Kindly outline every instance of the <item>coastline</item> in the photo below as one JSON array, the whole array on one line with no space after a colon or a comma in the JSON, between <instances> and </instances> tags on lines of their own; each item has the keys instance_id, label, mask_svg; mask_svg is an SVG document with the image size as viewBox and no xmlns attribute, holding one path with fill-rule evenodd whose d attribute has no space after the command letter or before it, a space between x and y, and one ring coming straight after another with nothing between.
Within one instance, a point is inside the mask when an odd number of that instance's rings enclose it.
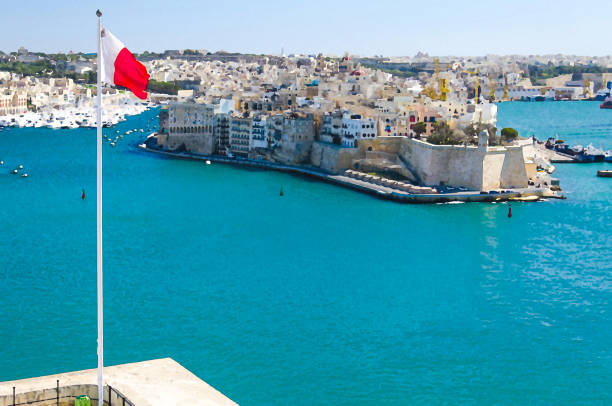
<instances>
[{"instance_id":1,"label":"coastline","mask_svg":"<svg viewBox=\"0 0 612 406\"><path fill-rule=\"evenodd\" d=\"M457 202L481 202L488 203L510 201L536 201L549 198L565 199L564 196L546 189L540 190L532 188L526 189L506 189L507 192L501 192L494 194L487 193L483 194L479 191L470 191L424 194L413 194L398 189L367 182L340 174L336 175L317 169L300 166L280 164L266 161L260 161L245 159L232 159L221 156L211 155L203 155L185 152L174 152L151 148L143 144L137 144L137 148L146 152L177 159L193 160L206 162L207 161L218 163L279 171L309 177L367 194L383 200L388 200L400 203L419 204L433 204Z\"/></svg>"}]
</instances>

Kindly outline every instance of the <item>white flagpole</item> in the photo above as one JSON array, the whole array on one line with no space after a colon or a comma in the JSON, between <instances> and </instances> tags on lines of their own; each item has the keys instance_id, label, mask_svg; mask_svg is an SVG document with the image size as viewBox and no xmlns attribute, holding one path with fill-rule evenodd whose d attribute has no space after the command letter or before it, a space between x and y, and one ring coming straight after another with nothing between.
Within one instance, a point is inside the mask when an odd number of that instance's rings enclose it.
<instances>
[{"instance_id":1,"label":"white flagpole","mask_svg":"<svg viewBox=\"0 0 612 406\"><path fill-rule=\"evenodd\" d=\"M96 14L98 18L97 43L97 316L98 338L97 342L98 368L97 372L98 390L98 405L104 405L103 392L103 290L103 271L102 228L102 102L101 73L102 67L101 44L101 11L97 10Z\"/></svg>"}]
</instances>

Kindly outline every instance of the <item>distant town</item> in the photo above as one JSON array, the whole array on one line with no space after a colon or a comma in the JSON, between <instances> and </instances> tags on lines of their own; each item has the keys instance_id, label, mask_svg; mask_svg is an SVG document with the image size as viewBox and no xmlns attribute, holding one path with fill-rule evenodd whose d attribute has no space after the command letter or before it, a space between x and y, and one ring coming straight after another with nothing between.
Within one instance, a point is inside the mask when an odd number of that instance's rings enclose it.
<instances>
[{"instance_id":1,"label":"distant town","mask_svg":"<svg viewBox=\"0 0 612 406\"><path fill-rule=\"evenodd\" d=\"M163 105L159 115L159 130L142 145L146 150L205 159L214 158L252 164L270 165L287 170L302 170L348 186L400 200L428 195L447 200L488 200L504 198L526 199L559 196L559 181L550 177L556 160L570 159L547 148L529 134L519 134L512 128L497 129L497 103L506 101L603 100L609 97L612 80L612 58L554 55L530 56L432 57L426 54L398 58L321 55L257 55L199 50L171 50L160 53L145 52L137 56L151 74L148 103L142 103L120 89L104 88L104 122L110 126L153 105ZM0 125L69 128L95 125L95 54L41 54L22 49L8 54L0 53Z\"/></svg>"}]
</instances>

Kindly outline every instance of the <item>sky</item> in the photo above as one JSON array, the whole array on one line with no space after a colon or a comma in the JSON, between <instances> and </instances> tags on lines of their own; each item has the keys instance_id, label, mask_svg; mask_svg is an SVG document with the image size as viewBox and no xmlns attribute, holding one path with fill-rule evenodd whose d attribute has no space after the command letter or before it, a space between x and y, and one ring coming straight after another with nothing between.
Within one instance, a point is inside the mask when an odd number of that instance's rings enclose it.
<instances>
[{"instance_id":1,"label":"sky","mask_svg":"<svg viewBox=\"0 0 612 406\"><path fill-rule=\"evenodd\" d=\"M411 56L420 51L433 55L550 54L556 53L599 56L612 54L612 31L609 21L612 14L612 0L487 0L368 0L309 0L235 0L231 1L185 0L78 0L31 0L26 2L6 1L2 6L2 22L0 26L0 50L5 52L16 51L21 45L31 51L50 52L94 52L96 48L96 9L101 7L103 24L119 38L132 52L161 51L168 49L205 49L212 52L220 50L231 52L279 54L283 48L285 53L319 53L341 55L345 52L358 55Z\"/></svg>"}]
</instances>

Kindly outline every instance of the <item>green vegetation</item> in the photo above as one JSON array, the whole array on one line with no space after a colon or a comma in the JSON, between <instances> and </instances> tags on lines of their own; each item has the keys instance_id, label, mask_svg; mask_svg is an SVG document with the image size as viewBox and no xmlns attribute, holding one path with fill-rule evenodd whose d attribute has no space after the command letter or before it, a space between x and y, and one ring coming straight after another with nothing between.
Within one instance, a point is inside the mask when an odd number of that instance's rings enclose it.
<instances>
[{"instance_id":1,"label":"green vegetation","mask_svg":"<svg viewBox=\"0 0 612 406\"><path fill-rule=\"evenodd\" d=\"M433 126L434 128L432 134L427 138L427 142L436 145L459 145L464 143L468 140L464 132L459 130L452 130L446 122L442 121L436 121Z\"/></svg>"},{"instance_id":2,"label":"green vegetation","mask_svg":"<svg viewBox=\"0 0 612 406\"><path fill-rule=\"evenodd\" d=\"M147 51L145 51L139 54L135 54L136 57L144 57L159 58L163 57L163 55L162 53L158 53Z\"/></svg>"},{"instance_id":3,"label":"green vegetation","mask_svg":"<svg viewBox=\"0 0 612 406\"><path fill-rule=\"evenodd\" d=\"M27 76L58 78L70 78L78 82L82 82L91 84L96 83L96 73L91 71L81 74L66 69L66 60L64 54L62 61L54 64L53 65L49 59L44 59L32 63L18 62L16 61L0 63L0 71L5 71L19 74Z\"/></svg>"},{"instance_id":4,"label":"green vegetation","mask_svg":"<svg viewBox=\"0 0 612 406\"><path fill-rule=\"evenodd\" d=\"M50 63L48 60L41 60L33 63L15 62L8 62L0 63L0 71L6 71L19 74L31 76L41 76L49 72L53 71L54 67Z\"/></svg>"},{"instance_id":5,"label":"green vegetation","mask_svg":"<svg viewBox=\"0 0 612 406\"><path fill-rule=\"evenodd\" d=\"M538 81L547 79L566 74L572 74L572 80L581 80L583 73L611 73L612 69L597 65L576 65L572 66L568 65L558 65L548 64L546 65L529 65L528 67L529 77L534 84Z\"/></svg>"},{"instance_id":6,"label":"green vegetation","mask_svg":"<svg viewBox=\"0 0 612 406\"><path fill-rule=\"evenodd\" d=\"M503 128L501 131L501 137L504 142L511 142L515 140L519 137L518 131L512 128Z\"/></svg>"},{"instance_id":7,"label":"green vegetation","mask_svg":"<svg viewBox=\"0 0 612 406\"><path fill-rule=\"evenodd\" d=\"M413 129L416 135L416 138L420 138L421 135L426 132L426 123L422 122L418 122L414 124Z\"/></svg>"},{"instance_id":8,"label":"green vegetation","mask_svg":"<svg viewBox=\"0 0 612 406\"><path fill-rule=\"evenodd\" d=\"M446 122L435 122L432 134L427 138L427 142L436 145L478 145L478 135L482 131L487 131L489 144L491 146L501 145L502 138L496 135L497 129L493 125L480 123L469 125L462 129L451 129Z\"/></svg>"},{"instance_id":9,"label":"green vegetation","mask_svg":"<svg viewBox=\"0 0 612 406\"><path fill-rule=\"evenodd\" d=\"M497 136L497 128L490 124L481 123L477 123L466 126L463 130L467 138L467 143L473 145L478 145L478 136L482 130L488 132L488 145L493 146L501 145L502 140L501 137Z\"/></svg>"},{"instance_id":10,"label":"green vegetation","mask_svg":"<svg viewBox=\"0 0 612 406\"><path fill-rule=\"evenodd\" d=\"M421 69L405 65L393 64L371 63L362 61L361 64L364 67L372 69L377 69L385 72L390 73L396 76L406 78L413 78L418 76L418 73L423 70Z\"/></svg>"},{"instance_id":11,"label":"green vegetation","mask_svg":"<svg viewBox=\"0 0 612 406\"><path fill-rule=\"evenodd\" d=\"M182 90L181 86L175 82L169 82L157 81L150 79L147 88L149 92L166 94L173 95L178 95L178 90Z\"/></svg>"}]
</instances>

